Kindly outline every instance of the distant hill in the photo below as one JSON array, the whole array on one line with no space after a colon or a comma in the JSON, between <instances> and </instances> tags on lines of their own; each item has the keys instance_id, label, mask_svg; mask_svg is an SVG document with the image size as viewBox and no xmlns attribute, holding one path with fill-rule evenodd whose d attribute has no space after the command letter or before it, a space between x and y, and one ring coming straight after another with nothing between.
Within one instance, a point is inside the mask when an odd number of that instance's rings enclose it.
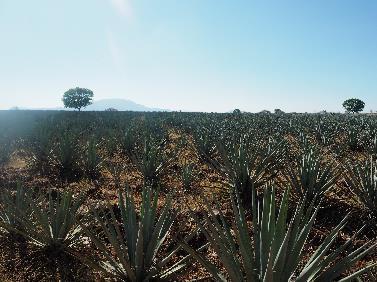
<instances>
[{"instance_id":1,"label":"distant hill","mask_svg":"<svg viewBox=\"0 0 377 282\"><path fill-rule=\"evenodd\" d=\"M119 111L143 111L147 112L156 111L170 111L166 109L150 108L140 104L138 104L130 100L122 99L101 99L103 100L92 101L94 102L82 111L103 111L110 108L113 108ZM22 108L14 107L9 110L18 110L16 109L23 110L65 110L69 111L73 109L68 109L63 107L49 108Z\"/></svg>"},{"instance_id":2,"label":"distant hill","mask_svg":"<svg viewBox=\"0 0 377 282\"><path fill-rule=\"evenodd\" d=\"M113 108L118 110L121 111L147 111L145 112L152 111L167 111L166 109L152 108L150 108L140 104L138 104L132 101L123 99L104 99L102 100L94 101L94 102L83 110L88 111L103 111L109 108Z\"/></svg>"}]
</instances>

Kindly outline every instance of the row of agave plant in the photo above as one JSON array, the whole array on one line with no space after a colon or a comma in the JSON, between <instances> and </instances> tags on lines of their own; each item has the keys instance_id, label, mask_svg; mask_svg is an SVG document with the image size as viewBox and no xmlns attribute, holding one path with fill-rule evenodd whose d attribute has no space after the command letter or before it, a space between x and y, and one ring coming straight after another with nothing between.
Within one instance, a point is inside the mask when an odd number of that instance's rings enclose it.
<instances>
[{"instance_id":1,"label":"row of agave plant","mask_svg":"<svg viewBox=\"0 0 377 282\"><path fill-rule=\"evenodd\" d=\"M199 153L203 160L211 165L232 180L241 196L245 201L250 202L252 185L256 188L273 179L282 171L284 179L296 190L296 194L302 197L307 192L310 201L317 195L315 193L321 186L321 190L317 194L322 195L338 180L341 173L345 171L347 185L352 188L352 193L359 192L358 197L366 206L370 210L375 210L375 198L367 192L360 193L359 182L368 191L373 188L372 184L374 180L373 161L375 154L371 154L371 160L362 165L357 162L349 162L342 166L324 163L316 146L312 145L308 138L301 134L301 145L302 157L297 169L286 169L289 152L286 142L278 142L271 138L267 140L255 134L246 134L230 139L228 135L216 139L222 142L214 142L213 132L209 131L196 133L194 140ZM91 179L97 178L100 174L101 169L106 163L106 158L101 155L99 145L94 139L89 139L81 153L77 140L80 136L70 135L68 131L60 137L53 148L54 140L48 131L42 131L35 140L31 140L26 147L33 165L39 171L43 171L43 165L47 164L56 168L60 176L66 177L80 170ZM112 159L113 152L119 149L136 164L144 177L146 185L157 186L164 170L171 162L173 158L164 156L163 151L163 144L167 139L162 139L158 142L148 136L142 144L138 143L134 130L128 129L117 139L107 143L105 149ZM182 170L183 186L188 190L192 182L193 176L193 164L184 166ZM361 179L360 174L365 173L364 168L369 171L370 189ZM109 163L110 170L116 166ZM173 151L172 155L178 153Z\"/></svg>"},{"instance_id":2,"label":"row of agave plant","mask_svg":"<svg viewBox=\"0 0 377 282\"><path fill-rule=\"evenodd\" d=\"M0 137L0 167L1 167L9 162L13 149L13 145L10 139L11 138L4 137Z\"/></svg>"},{"instance_id":3,"label":"row of agave plant","mask_svg":"<svg viewBox=\"0 0 377 282\"><path fill-rule=\"evenodd\" d=\"M286 134L297 136L301 133L312 137L320 146L336 146L353 151L367 151L371 153L377 153L376 149L377 123L374 116L362 115L320 114L252 114L248 113L236 114L196 113L138 113L126 112L104 113L94 113L88 112L84 113L64 112L60 113L52 112L21 112L9 112L10 117L0 119L0 133L7 132L8 136L21 135L27 140L33 127L41 121L49 131L62 131L61 128L83 132L88 136L94 135L100 138L107 135L115 135L109 129L113 130L117 133L132 127L138 132L148 132L157 139L164 134L164 127L173 127L187 129L189 133L196 132L200 135L208 135L203 139L220 138L218 137L229 138L239 133L245 134L249 132L261 136L282 136ZM19 117L25 115L23 119ZM30 129L25 131L25 127Z\"/></svg>"},{"instance_id":4,"label":"row of agave plant","mask_svg":"<svg viewBox=\"0 0 377 282\"><path fill-rule=\"evenodd\" d=\"M137 139L134 130L127 129L119 136L115 137L112 131L109 138L97 138L93 136L83 136L79 133L65 130L61 130L54 134L47 129L38 129L33 136L23 141L21 147L26 156L26 159L32 171L68 182L74 181L83 178L87 178L91 180L96 180L100 178L102 169L107 168L112 171L114 167L113 161L119 155L130 160L141 172L145 177L147 183L155 183L159 177L160 173L164 166L171 158L168 156L163 157L162 150L164 139L162 138L158 140L150 135L142 136Z\"/></svg>"},{"instance_id":5,"label":"row of agave plant","mask_svg":"<svg viewBox=\"0 0 377 282\"><path fill-rule=\"evenodd\" d=\"M362 233L364 227L356 231L352 237L342 244L338 245L338 234L346 227L348 216L344 217L309 257L306 253L308 237L312 231L324 195L335 183L340 173L338 167L322 165L319 153L310 145L305 146L298 168L288 168L282 185L285 189L278 205L275 185L270 182L275 163L270 159L279 159L282 143L269 143L257 163L250 158L253 151L246 150L246 141L242 140L229 150L230 156L222 163L215 163L230 176L229 195L232 212L231 220L221 212L220 201L203 198L206 211L202 219L193 210L189 213L198 228L189 234L171 234L172 228L176 223L177 211L172 208L172 197L168 196L162 209L158 209L159 190L148 185L143 188L141 204L137 207L130 188L119 189L117 206L93 208L87 213L83 195L75 197L69 192L58 193L50 191L47 195L32 192L19 186L15 194L5 191L1 194L0 225L10 236L23 238L57 260L63 255L74 256L83 263L106 276L125 281L173 280L195 260L205 268L214 280L221 281L352 281L376 267L374 262L350 274L356 263L375 251L376 244L370 241L359 247L352 246L356 237ZM376 162L372 159L364 165L348 166L346 180L351 190L370 211L376 211L377 183ZM96 246L98 256L83 256L79 250L87 239ZM197 233L203 234L208 242L199 247L190 244ZM221 265L215 264L206 254L208 249L216 253ZM288 204L291 195L295 197L297 206L290 216ZM57 274L65 272L57 268ZM188 169L186 173L190 178L191 173Z\"/></svg>"},{"instance_id":6,"label":"row of agave plant","mask_svg":"<svg viewBox=\"0 0 377 282\"><path fill-rule=\"evenodd\" d=\"M282 169L293 187L298 187L293 175L305 172L305 166L310 164L311 159L317 160L315 165L321 168L325 165L319 159L320 153L316 146L309 145L314 142L300 133L303 147L302 171L290 171L282 168L288 167L290 151L287 147L287 142L277 142L273 140L283 139L282 134L287 130L283 125L297 117L288 115L282 117L281 128L275 130L268 141L265 136L269 127L263 125L270 124L274 117L268 116L262 116L257 119L260 124L255 127L262 128L260 132L254 130L255 126L248 127L248 123L244 121L238 121L239 117L224 120L218 123L212 122L219 117L201 118L201 124L195 128L189 128L194 134L194 141L202 159L232 179L236 179L235 184L242 197L246 197L250 200L251 194L249 193L251 184L257 187L267 181L275 178ZM164 170L173 159L164 155L163 150L163 145L166 140L166 130L161 129L160 121L152 125L129 127L116 137L114 131L109 132L111 137L99 142L97 138L89 137L88 142L80 143L86 133L77 134L66 130L57 129L54 136L50 128L37 131L36 137L27 139L24 143L24 150L29 156L30 163L37 171L51 175L53 170L63 179L70 180L71 176L84 175L92 179L98 178L101 174L101 170L108 160L113 158L115 152L120 150L135 164L144 176L146 184L157 185ZM184 186L189 187L192 180L193 165L183 167L182 174ZM349 172L362 166L354 162L334 169L333 181L342 171L345 166ZM370 128L369 131L373 131L372 121L366 122L349 118L347 122ZM330 125L326 118L317 121L318 124L327 123L320 132L329 131ZM327 175L332 174L332 166L328 164L321 181L327 181ZM184 129L184 118L175 117L173 121L180 120ZM300 116L305 123L305 118L312 122L311 117ZM151 131L160 138L151 138ZM377 139L373 138L371 142L377 146ZM353 183L357 176L357 172L353 172ZM136 134L141 131L146 131L148 135L144 134ZM74 127L71 123L62 127ZM307 124L301 126L306 129L301 131L307 131ZM302 174L302 183L307 181ZM376 155L372 150L371 154L372 158ZM315 185L306 182L306 186ZM350 186L351 181L347 178L347 182ZM110 163L110 168L114 165Z\"/></svg>"},{"instance_id":7,"label":"row of agave plant","mask_svg":"<svg viewBox=\"0 0 377 282\"><path fill-rule=\"evenodd\" d=\"M74 256L94 270L120 281L150 281L154 279L167 280L175 279L180 272L186 271L193 259L197 260L211 275L214 280L221 281L321 281L351 281L376 266L375 262L346 276L342 275L353 267L360 260L375 250L376 244L369 241L357 248L352 248L353 241L362 232L362 228L343 244L334 248L338 233L347 225L347 216L330 232L309 258L304 254L308 237L313 228L320 203L308 202L306 197L300 200L292 216L288 216L289 189L285 190L279 206L277 205L275 185L265 185L263 189L263 199L259 201L256 189L252 189L252 217L251 222L247 219L249 214L244 208L238 193L234 190L229 193L234 219L231 223L219 208L220 213L214 213L213 204L204 198L206 212L202 220L192 210L191 215L199 228L184 238L170 233L176 218L176 212L172 208L172 198L168 197L161 211L158 211L158 204L159 191L144 186L140 208L136 207L132 193L126 188L125 193L119 189L118 202L116 207L94 209L88 214L83 213L84 196L75 197L69 192L54 195L51 191L46 195L33 195L19 186L15 195L8 193L3 193L1 198L0 225L10 236L21 236L28 242L41 249L44 254L58 260L64 255ZM84 256L77 249L83 244L84 238L88 238L97 248L98 257ZM207 243L198 248L192 246L190 242L197 232L201 232L207 238ZM206 255L207 248L213 249L221 263L221 267L213 263ZM160 253L164 246L169 250L163 257ZM55 275L60 276L65 270L58 268ZM182 249L186 251L187 255L177 255ZM170 246L165 246L170 241ZM170 236L172 240L166 240Z\"/></svg>"},{"instance_id":8,"label":"row of agave plant","mask_svg":"<svg viewBox=\"0 0 377 282\"><path fill-rule=\"evenodd\" d=\"M123 153L137 164L146 179L141 210L135 206L131 191L120 191L116 208L109 206L101 210L94 209L88 214L83 203L84 197L74 197L70 193L41 195L19 188L16 195L4 193L2 200L2 228L12 234L16 234L51 254L68 254L77 257L90 267L120 280L144 281L151 278L172 279L194 259L201 263L216 280L249 281L268 281L307 280L328 281L338 278L354 264L375 249L371 242L360 248L353 248L352 242L363 230L356 231L355 236L334 251L337 235L345 226L347 217L330 233L310 259L306 255L307 239L323 198L340 178L344 176L346 184L375 219L377 207L375 150L376 142L373 120L336 117L326 117L316 120L311 116L288 116L263 115L251 118L247 115L188 115L187 118L174 117L170 124L194 134L194 141L202 160L210 164L229 179L229 195L235 221L214 212L207 200L208 215L202 219L191 213L198 226L198 232L203 233L209 242L198 249L190 243L194 233L182 238L176 234L170 234L176 214L171 207L171 199L162 211L157 209L158 193L156 189L159 179L170 159L162 156L163 141L155 142L142 135L135 137L137 130L122 132L121 138L108 138L104 149L110 158L120 147ZM48 142L41 154L31 145L25 150L35 156L46 156L47 169L53 167L62 178L72 173L72 167L85 170L84 175L92 175L85 164L86 160L93 160L95 174L105 161L101 158L97 141L90 141L77 149L82 136L73 137L61 133L55 140L49 132L50 128L39 137L37 145ZM345 143L347 150L358 151L366 147L370 157L365 163L347 162L343 165L326 164L317 146L310 145L314 142L322 146L332 146L339 132L346 133L338 142ZM288 166L286 161L290 156L287 142L281 141L285 135L300 136L304 131L309 137L302 140L302 152L296 166ZM83 257L78 250L87 237L97 247L100 258ZM192 165L184 166L182 173L185 189L189 190L194 174ZM265 185L270 181L275 181L280 188L292 187L285 192L279 207L276 203L274 185ZM165 135L158 124L143 126L148 135L159 136ZM222 266L215 265L205 256L207 247L216 252ZM286 211L290 195L300 204L292 216ZM352 279L371 269L372 265L346 279ZM173 252L160 257L165 247ZM112 167L110 162L109 167L116 174L121 168ZM80 120L75 126L85 127ZM258 201L261 191L264 200ZM166 246L170 241L174 240L172 246ZM182 255L182 250L186 251L186 256Z\"/></svg>"},{"instance_id":9,"label":"row of agave plant","mask_svg":"<svg viewBox=\"0 0 377 282\"><path fill-rule=\"evenodd\" d=\"M159 143L148 147L152 149L165 141L167 133L167 127L185 131L189 134L194 134L196 144L199 152L211 162L215 151L221 151L224 144L234 144L245 135L253 136L253 140L247 140L248 144L258 144L267 138L279 140L290 134L298 140L303 133L320 147L329 147L333 151L343 156L350 151L360 151L375 155L377 154L377 127L373 118L335 115L272 115L259 114L254 115L244 114L235 116L231 114L206 114L172 113L150 114L136 115L110 113L110 116L85 113L79 117L71 113L64 113L42 123L29 135L22 138L21 147L36 170L47 175L56 175L64 180L70 180L84 176L94 180L99 174L100 166L106 158L110 159L116 150L120 150L129 157L138 159L136 163L140 163L143 158L143 150L148 151L146 143ZM0 165L8 161L12 149L7 142L0 142ZM153 142L150 142L150 136L153 136Z\"/></svg>"},{"instance_id":10,"label":"row of agave plant","mask_svg":"<svg viewBox=\"0 0 377 282\"><path fill-rule=\"evenodd\" d=\"M376 141L377 131L377 124L374 117L364 116L333 115L331 114L322 115L304 114L286 114L282 115L266 114L242 114L237 116L216 114L211 115L205 114L199 115L195 117L190 116L190 118L180 117L185 121L181 121L182 125L189 132L197 132L198 136L206 136L203 140L202 144L208 143L212 140L218 140L231 139L241 134L249 134L265 138L268 137L274 137L278 139L288 135L298 138L302 134L309 136L311 140L321 147L329 147L342 157L349 152L364 152L372 154L376 154L377 145Z\"/></svg>"}]
</instances>

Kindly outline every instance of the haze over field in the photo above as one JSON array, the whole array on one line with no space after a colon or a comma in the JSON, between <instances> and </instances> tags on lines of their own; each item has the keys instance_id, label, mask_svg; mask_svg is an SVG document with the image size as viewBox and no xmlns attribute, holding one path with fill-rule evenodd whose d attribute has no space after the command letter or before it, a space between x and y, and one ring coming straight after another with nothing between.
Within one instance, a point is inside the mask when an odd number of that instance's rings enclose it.
<instances>
[{"instance_id":1,"label":"haze over field","mask_svg":"<svg viewBox=\"0 0 377 282\"><path fill-rule=\"evenodd\" d=\"M129 100L121 99L101 99L103 100L98 100L91 102L93 103L82 110L87 111L103 111L107 110L111 108L120 111L140 111L144 112L157 111L168 111L168 109L151 108L134 102ZM60 107L56 107L48 108L50 107L34 108L24 108L14 107L10 109L13 110L17 109L22 110L73 110L75 109L65 108L61 105Z\"/></svg>"},{"instance_id":2,"label":"haze over field","mask_svg":"<svg viewBox=\"0 0 377 282\"><path fill-rule=\"evenodd\" d=\"M0 109L8 109L15 106L22 108L53 108L62 107L61 99L64 92L72 87L80 86L93 90L95 100L120 98L134 101L151 108L190 111L216 111L225 112L235 108L253 112L278 108L288 112L343 111L341 103L348 98L359 98L366 102L365 111L377 110L377 1L372 0L360 1L327 0L311 1L265 1L239 0L234 1L196 0L189 1L111 0L54 1L48 0L24 1L0 0L0 30L1 34L0 55Z\"/></svg>"}]
</instances>

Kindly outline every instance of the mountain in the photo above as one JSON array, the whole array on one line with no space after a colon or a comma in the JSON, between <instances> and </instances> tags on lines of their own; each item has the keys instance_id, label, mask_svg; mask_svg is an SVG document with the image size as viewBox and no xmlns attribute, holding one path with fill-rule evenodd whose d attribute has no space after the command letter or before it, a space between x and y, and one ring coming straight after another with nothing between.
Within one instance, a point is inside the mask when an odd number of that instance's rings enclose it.
<instances>
[{"instance_id":1,"label":"mountain","mask_svg":"<svg viewBox=\"0 0 377 282\"><path fill-rule=\"evenodd\" d=\"M95 101L90 105L83 110L88 111L103 111L109 108L113 108L118 110L119 111L147 111L145 112L154 111L167 111L166 109L152 108L150 108L140 104L138 104L132 101L123 99L102 99L104 100L99 100Z\"/></svg>"},{"instance_id":2,"label":"mountain","mask_svg":"<svg viewBox=\"0 0 377 282\"><path fill-rule=\"evenodd\" d=\"M156 111L170 111L166 109L150 108L140 104L138 104L132 101L123 99L104 99L102 100L93 101L93 103L84 109L81 110L86 111L103 111L110 108L113 108L119 111L143 111L147 112ZM25 108L13 107L9 110L65 110L70 111L74 109L69 109L61 107L51 108Z\"/></svg>"}]
</instances>

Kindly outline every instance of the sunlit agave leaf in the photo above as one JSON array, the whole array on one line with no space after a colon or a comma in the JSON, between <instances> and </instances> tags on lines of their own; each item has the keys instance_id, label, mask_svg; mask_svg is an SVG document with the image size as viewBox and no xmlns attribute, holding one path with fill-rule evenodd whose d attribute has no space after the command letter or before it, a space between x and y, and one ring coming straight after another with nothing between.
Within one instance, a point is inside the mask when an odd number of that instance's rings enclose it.
<instances>
[{"instance_id":1,"label":"sunlit agave leaf","mask_svg":"<svg viewBox=\"0 0 377 282\"><path fill-rule=\"evenodd\" d=\"M289 189L285 191L279 208L277 208L275 200L275 187L265 186L262 204L257 203L255 196L256 192L253 193L253 229L249 229L243 209L237 194L231 194L232 203L235 220L231 227L226 224L220 224L225 220L221 214L220 219L211 212L211 205L207 202L208 215L204 215L205 224L195 216L193 217L200 229L206 237L211 247L216 253L224 268L227 276L233 281L332 281L351 268L356 262L372 252L377 245L370 242L349 253L347 249L355 238L361 231L360 229L349 241L334 250L331 249L339 233L347 223L347 216L333 229L323 242L307 261L303 261L306 242L314 223L319 206L310 205L306 209L305 197L299 204L291 220L286 222ZM194 250L186 243L182 243L183 247L200 263L209 271L216 281L225 281L225 276L221 269L214 265L202 254ZM352 278L366 271L367 267L350 276ZM237 249L225 247L237 244ZM224 234L235 234L235 236L224 236ZM303 268L298 267L305 263Z\"/></svg>"},{"instance_id":2,"label":"sunlit agave leaf","mask_svg":"<svg viewBox=\"0 0 377 282\"><path fill-rule=\"evenodd\" d=\"M165 242L175 218L171 208L171 197L168 198L160 214L158 214L157 203L159 193L158 189L153 191L151 187L144 187L142 195L141 209L138 213L133 199L133 195L128 187L125 194L119 189L118 206L121 212L121 220L120 225L112 209L109 204L109 213L108 217L103 210L99 213L95 211L93 213L96 222L100 224L103 233L111 245L111 249L106 246L97 235L92 232L89 227L83 225L83 228L88 236L97 247L102 255L107 259L99 264L103 265L106 261L107 267L96 267L106 274L125 280L138 281L143 281L154 278L161 278L168 279L187 267L190 256L186 256L178 262L170 266L167 266L181 247L177 244L172 246L164 260L159 260L158 255L161 247ZM89 265L97 264L92 260L87 259Z\"/></svg>"}]
</instances>

